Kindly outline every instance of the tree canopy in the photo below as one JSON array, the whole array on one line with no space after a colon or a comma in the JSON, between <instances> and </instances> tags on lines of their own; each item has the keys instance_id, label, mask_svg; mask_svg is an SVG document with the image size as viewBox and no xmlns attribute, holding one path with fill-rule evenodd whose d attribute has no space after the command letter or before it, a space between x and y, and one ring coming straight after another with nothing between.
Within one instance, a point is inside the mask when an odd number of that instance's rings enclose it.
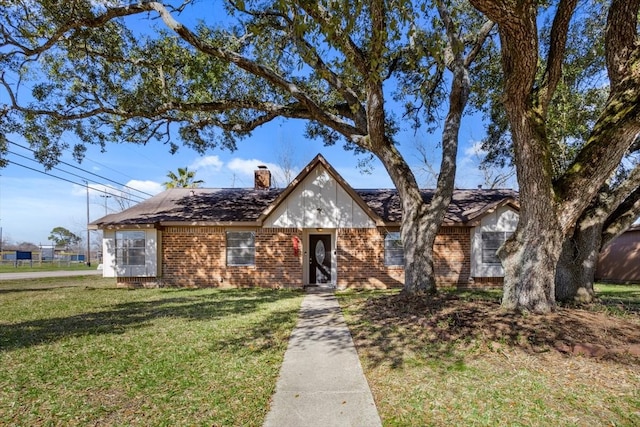
<instances>
[{"instance_id":1,"label":"tree canopy","mask_svg":"<svg viewBox=\"0 0 640 427\"><path fill-rule=\"evenodd\" d=\"M69 145L67 134L75 137L74 155L81 159L87 144L165 142L173 152L181 143L202 152L216 148L232 149L255 129L279 118L305 120L306 135L362 153L371 153L381 161L399 192L403 210L402 236L405 252L405 291L430 293L435 289L432 246L452 195L460 126L467 103L487 107L492 147L512 152L522 199L518 230L499 253L505 267L505 308L544 312L555 307L554 275L563 243L603 187L621 165L640 131L640 47L637 24L639 0L557 0L548 2L495 0L447 1L374 0L367 2L257 0L224 2L224 11L204 2L141 2L10 0L0 12L0 82L8 100L1 108L0 127L3 132L19 132L35 148L38 161L51 166ZM423 202L415 177L394 139L404 122L414 126L442 124L442 156L435 195L429 205ZM390 111L390 100L405 106L403 111ZM218 13L221 20L196 19ZM492 38L497 25L498 42Z\"/></svg>"},{"instance_id":2,"label":"tree canopy","mask_svg":"<svg viewBox=\"0 0 640 427\"><path fill-rule=\"evenodd\" d=\"M52 229L48 238L50 241L54 242L56 246L62 247L66 247L77 244L83 239L67 229L63 227L56 227Z\"/></svg>"}]
</instances>

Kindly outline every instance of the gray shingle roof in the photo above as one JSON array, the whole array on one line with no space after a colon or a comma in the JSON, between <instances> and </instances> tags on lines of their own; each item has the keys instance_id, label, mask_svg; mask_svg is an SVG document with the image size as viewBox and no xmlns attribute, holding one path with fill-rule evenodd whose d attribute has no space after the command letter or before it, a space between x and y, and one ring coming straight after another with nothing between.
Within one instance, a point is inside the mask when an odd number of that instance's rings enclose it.
<instances>
[{"instance_id":1,"label":"gray shingle roof","mask_svg":"<svg viewBox=\"0 0 640 427\"><path fill-rule=\"evenodd\" d=\"M91 223L95 227L101 228L112 226L170 224L198 225L213 224L255 223L261 215L276 199L285 190L277 189L266 190L244 189L207 189L203 188L189 189L177 188L165 191L130 208L118 213L108 215ZM512 190L456 190L444 223L462 225L470 223L498 205L506 203L517 203L517 193ZM401 206L397 191L393 189L375 189L373 190L354 190L374 212L386 223L399 223L401 219ZM433 190L422 190L424 200L428 203L433 195Z\"/></svg>"},{"instance_id":2,"label":"gray shingle roof","mask_svg":"<svg viewBox=\"0 0 640 427\"><path fill-rule=\"evenodd\" d=\"M517 192L510 189L460 189L455 191L445 218L445 224L466 224L474 220L488 211L501 204L510 202L517 206ZM400 198L396 189L376 189L374 190L355 190L370 208L386 222L399 223L402 217ZM425 202L429 204L436 190L430 189L422 189L421 193Z\"/></svg>"}]
</instances>

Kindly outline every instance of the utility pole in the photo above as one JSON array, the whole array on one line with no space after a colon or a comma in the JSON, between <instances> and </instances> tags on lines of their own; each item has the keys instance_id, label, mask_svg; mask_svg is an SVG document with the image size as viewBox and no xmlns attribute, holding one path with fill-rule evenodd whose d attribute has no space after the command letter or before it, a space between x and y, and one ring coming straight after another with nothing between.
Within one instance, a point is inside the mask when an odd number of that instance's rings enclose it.
<instances>
[{"instance_id":1,"label":"utility pole","mask_svg":"<svg viewBox=\"0 0 640 427\"><path fill-rule=\"evenodd\" d=\"M105 217L107 214L107 199L111 197L109 194L108 196L105 188L104 190L104 194L101 194L100 197L104 198L104 203Z\"/></svg>"},{"instance_id":2,"label":"utility pole","mask_svg":"<svg viewBox=\"0 0 640 427\"><path fill-rule=\"evenodd\" d=\"M87 203L86 201L87 223L87 254L86 265L90 267L91 266L90 257L90 235L89 224L90 220L89 203L89 186L88 181L85 181L86 187L86 197Z\"/></svg>"}]
</instances>

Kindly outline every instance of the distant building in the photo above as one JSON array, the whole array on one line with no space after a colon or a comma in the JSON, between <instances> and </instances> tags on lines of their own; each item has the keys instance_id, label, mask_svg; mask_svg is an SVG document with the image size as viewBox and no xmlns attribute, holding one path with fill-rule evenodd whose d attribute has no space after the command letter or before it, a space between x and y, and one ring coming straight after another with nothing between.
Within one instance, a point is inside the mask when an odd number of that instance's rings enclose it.
<instances>
[{"instance_id":1,"label":"distant building","mask_svg":"<svg viewBox=\"0 0 640 427\"><path fill-rule=\"evenodd\" d=\"M605 282L616 283L640 283L640 225L635 225L604 247L600 254L596 276L596 280Z\"/></svg>"}]
</instances>

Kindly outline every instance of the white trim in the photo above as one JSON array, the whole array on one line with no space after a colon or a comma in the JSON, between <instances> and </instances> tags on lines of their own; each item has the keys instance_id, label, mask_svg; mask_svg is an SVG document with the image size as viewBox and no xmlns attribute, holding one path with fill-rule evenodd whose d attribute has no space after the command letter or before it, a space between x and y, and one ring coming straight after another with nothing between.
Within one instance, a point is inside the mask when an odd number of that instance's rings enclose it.
<instances>
[{"instance_id":1,"label":"white trim","mask_svg":"<svg viewBox=\"0 0 640 427\"><path fill-rule=\"evenodd\" d=\"M491 264L482 262L482 233L495 231L510 232L514 232L517 226L519 216L517 211L509 206L502 206L482 218L479 225L473 228L471 232L471 269L470 273L471 277L504 277L504 270L501 264Z\"/></svg>"},{"instance_id":2,"label":"white trim","mask_svg":"<svg viewBox=\"0 0 640 427\"><path fill-rule=\"evenodd\" d=\"M148 229L132 228L131 231L144 231L145 235L145 266L118 266L116 262L116 231L129 231L126 229L120 229L116 230L110 229L105 229L103 237L103 277L158 277L159 253L158 249L160 236L156 229Z\"/></svg>"}]
</instances>

